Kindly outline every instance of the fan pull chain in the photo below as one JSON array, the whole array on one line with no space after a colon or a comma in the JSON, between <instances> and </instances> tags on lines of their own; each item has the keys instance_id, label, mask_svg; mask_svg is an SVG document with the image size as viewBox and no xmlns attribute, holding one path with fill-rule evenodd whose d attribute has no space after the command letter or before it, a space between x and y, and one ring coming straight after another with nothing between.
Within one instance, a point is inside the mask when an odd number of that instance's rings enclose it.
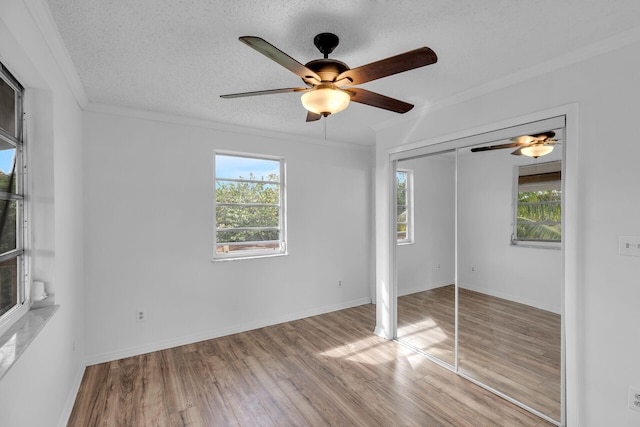
<instances>
[{"instance_id":1,"label":"fan pull chain","mask_svg":"<svg viewBox=\"0 0 640 427\"><path fill-rule=\"evenodd\" d=\"M323 123L324 137L325 141L327 139L326 126L326 124L327 116L324 116L323 119Z\"/></svg>"}]
</instances>

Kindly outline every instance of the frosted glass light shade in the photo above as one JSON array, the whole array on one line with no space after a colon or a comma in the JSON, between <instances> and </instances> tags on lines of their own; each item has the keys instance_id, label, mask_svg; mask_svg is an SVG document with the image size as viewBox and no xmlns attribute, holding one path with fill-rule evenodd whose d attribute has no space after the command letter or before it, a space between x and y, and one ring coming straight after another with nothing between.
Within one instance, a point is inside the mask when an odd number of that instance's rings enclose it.
<instances>
[{"instance_id":1,"label":"frosted glass light shade","mask_svg":"<svg viewBox=\"0 0 640 427\"><path fill-rule=\"evenodd\" d=\"M305 109L317 114L327 115L339 112L345 109L349 105L350 97L347 92L337 88L323 87L325 88L318 88L304 93L301 98L301 101Z\"/></svg>"},{"instance_id":2,"label":"frosted glass light shade","mask_svg":"<svg viewBox=\"0 0 640 427\"><path fill-rule=\"evenodd\" d=\"M554 148L552 145L533 145L529 146L523 147L520 150L522 154L526 156L536 158L548 154L552 152Z\"/></svg>"}]
</instances>

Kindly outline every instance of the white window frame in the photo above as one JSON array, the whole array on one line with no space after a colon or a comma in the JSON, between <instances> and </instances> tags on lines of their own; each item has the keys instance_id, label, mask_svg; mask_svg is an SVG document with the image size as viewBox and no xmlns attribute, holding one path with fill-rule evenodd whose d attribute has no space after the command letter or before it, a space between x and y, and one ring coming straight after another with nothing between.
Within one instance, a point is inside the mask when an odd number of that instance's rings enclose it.
<instances>
[{"instance_id":1,"label":"white window frame","mask_svg":"<svg viewBox=\"0 0 640 427\"><path fill-rule=\"evenodd\" d=\"M397 179L397 173L402 173L406 175L405 200L406 204L405 206L407 214L406 223L406 236L403 240L398 238L397 224L402 224L397 222L397 211L399 206L397 203L397 195L395 202L396 208L395 212L396 216L396 236L397 244L401 245L414 243L414 175L413 170L404 168L398 168L396 172L396 194L398 182Z\"/></svg>"},{"instance_id":2,"label":"white window frame","mask_svg":"<svg viewBox=\"0 0 640 427\"><path fill-rule=\"evenodd\" d=\"M517 234L518 217L519 197L520 187L519 180L520 176L527 176L522 174L521 170L531 167L531 165L514 166L513 205L513 225L511 241L511 246L530 247L535 248L554 249L559 250L562 246L562 240L532 240L519 238ZM540 173L550 173L559 172L562 176L562 161L558 160L536 164L535 168L540 169ZM560 178L561 197L564 198L562 178Z\"/></svg>"},{"instance_id":3,"label":"white window frame","mask_svg":"<svg viewBox=\"0 0 640 427\"><path fill-rule=\"evenodd\" d=\"M213 191L213 198L214 202L213 211L213 261L247 259L280 256L287 255L286 224L286 174L285 161L283 157L249 153L217 150L215 149L213 159L213 178L214 182ZM217 209L218 203L216 199L216 185L218 180L216 172L216 156L221 155L261 160L278 161L280 170L279 182L271 181L254 180L244 179L240 180L233 178L221 178L219 180L245 182L260 182L279 185L279 225L278 223L279 234L278 247L250 250L234 251L218 253L216 248L221 244L217 240Z\"/></svg>"},{"instance_id":4,"label":"white window frame","mask_svg":"<svg viewBox=\"0 0 640 427\"><path fill-rule=\"evenodd\" d=\"M0 199L16 201L16 249L0 254L0 262L17 259L17 303L0 317L0 336L30 310L29 282L28 253L26 247L28 233L26 216L27 212L26 205L26 171L27 167L24 132L25 126L24 115L25 89L1 62L0 65L0 77L16 91L16 116L17 136L10 135L0 128L0 139L5 142L16 146L16 162L14 176L16 187L16 194L0 193Z\"/></svg>"}]
</instances>

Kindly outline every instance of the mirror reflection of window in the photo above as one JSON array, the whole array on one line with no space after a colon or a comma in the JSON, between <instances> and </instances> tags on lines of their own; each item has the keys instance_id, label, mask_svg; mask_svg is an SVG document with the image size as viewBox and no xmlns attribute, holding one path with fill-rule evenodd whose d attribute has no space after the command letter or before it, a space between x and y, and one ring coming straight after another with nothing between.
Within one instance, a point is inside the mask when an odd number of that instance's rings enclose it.
<instances>
[{"instance_id":1,"label":"mirror reflection of window","mask_svg":"<svg viewBox=\"0 0 640 427\"><path fill-rule=\"evenodd\" d=\"M401 244L413 242L413 205L412 201L413 191L413 171L408 169L398 169L396 174L397 196L397 243Z\"/></svg>"},{"instance_id":2,"label":"mirror reflection of window","mask_svg":"<svg viewBox=\"0 0 640 427\"><path fill-rule=\"evenodd\" d=\"M522 166L518 166L518 174L515 206L516 207L513 238L512 243L519 244L533 242L560 243L562 235L561 223L562 211L562 199L561 161L546 163Z\"/></svg>"}]
</instances>

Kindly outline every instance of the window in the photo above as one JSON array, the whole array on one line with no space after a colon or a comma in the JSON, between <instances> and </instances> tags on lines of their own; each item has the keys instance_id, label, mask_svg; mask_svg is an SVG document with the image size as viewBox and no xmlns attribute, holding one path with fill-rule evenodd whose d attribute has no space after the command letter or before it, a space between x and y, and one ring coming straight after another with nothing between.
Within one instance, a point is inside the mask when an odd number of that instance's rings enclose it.
<instances>
[{"instance_id":1,"label":"window","mask_svg":"<svg viewBox=\"0 0 640 427\"><path fill-rule=\"evenodd\" d=\"M285 215L284 160L280 158L266 157L243 154L233 154L215 153L215 208L214 259L225 259L286 254L285 228Z\"/></svg>"},{"instance_id":2,"label":"window","mask_svg":"<svg viewBox=\"0 0 640 427\"><path fill-rule=\"evenodd\" d=\"M24 257L23 215L24 207L24 197L22 177L23 162L22 119L22 110L23 88L1 63L0 66L0 321L8 318L12 312L25 302Z\"/></svg>"},{"instance_id":3,"label":"window","mask_svg":"<svg viewBox=\"0 0 640 427\"><path fill-rule=\"evenodd\" d=\"M561 161L540 164L523 166L518 167L517 184L515 225L513 241L514 244L523 243L527 244L539 242L548 243L561 243L561 216L562 198Z\"/></svg>"},{"instance_id":4,"label":"window","mask_svg":"<svg viewBox=\"0 0 640 427\"><path fill-rule=\"evenodd\" d=\"M397 243L413 243L413 171L406 169L398 169L396 175L397 197L396 201L397 217L396 221L397 225Z\"/></svg>"}]
</instances>

